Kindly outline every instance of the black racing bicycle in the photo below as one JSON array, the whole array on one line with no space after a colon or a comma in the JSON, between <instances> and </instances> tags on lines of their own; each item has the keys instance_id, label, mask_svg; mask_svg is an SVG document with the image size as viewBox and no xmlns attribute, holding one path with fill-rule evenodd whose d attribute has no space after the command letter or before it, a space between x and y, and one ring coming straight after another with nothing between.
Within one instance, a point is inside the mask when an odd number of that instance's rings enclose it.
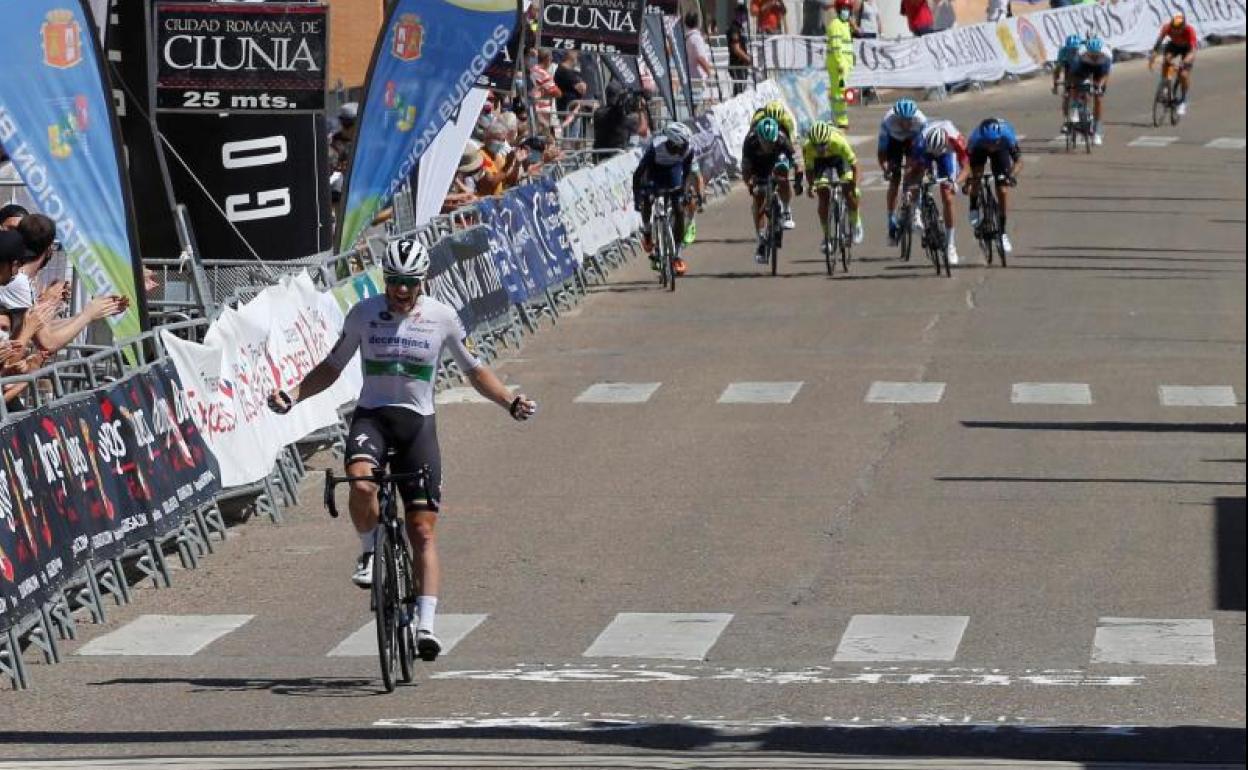
<instances>
[{"instance_id":1,"label":"black racing bicycle","mask_svg":"<svg viewBox=\"0 0 1248 770\"><path fill-rule=\"evenodd\" d=\"M778 275L778 254L783 242L783 205L779 195L779 176L781 172L779 166L766 176L764 183L764 209L766 221L764 248L772 276Z\"/></svg>"},{"instance_id":2,"label":"black racing bicycle","mask_svg":"<svg viewBox=\"0 0 1248 770\"><path fill-rule=\"evenodd\" d=\"M902 261L909 261L911 254L913 242L913 205L908 194L903 190L896 214L898 244L900 251L900 257ZM893 168L888 175L889 183L902 177L903 173L902 168Z\"/></svg>"},{"instance_id":3,"label":"black racing bicycle","mask_svg":"<svg viewBox=\"0 0 1248 770\"><path fill-rule=\"evenodd\" d=\"M975 236L981 247L988 265L993 265L994 252L1000 256L1001 267L1007 266L1007 259L1002 238L1004 234L1003 217L1001 207L996 195L996 183L1012 186L1016 185L1016 180L1006 175L995 176L990 173L984 173L980 178L977 192L974 203L980 214L979 224L975 229Z\"/></svg>"},{"instance_id":4,"label":"black racing bicycle","mask_svg":"<svg viewBox=\"0 0 1248 770\"><path fill-rule=\"evenodd\" d=\"M851 213L848 207L846 187L852 185L852 179L842 180L834 168L824 170L812 186L816 193L822 190L829 190L830 196L822 246L828 276L833 275L838 253L843 271L848 272L853 242L853 226Z\"/></svg>"},{"instance_id":5,"label":"black racing bicycle","mask_svg":"<svg viewBox=\"0 0 1248 770\"><path fill-rule=\"evenodd\" d=\"M1154 127L1159 127L1168 118L1171 125L1177 125L1181 118L1178 109L1186 97L1186 92L1178 77L1179 71L1186 66L1181 60L1177 62L1171 61L1163 63L1163 71L1155 93L1152 109L1152 121Z\"/></svg>"},{"instance_id":6,"label":"black racing bicycle","mask_svg":"<svg viewBox=\"0 0 1248 770\"><path fill-rule=\"evenodd\" d=\"M913 227L915 208L921 215L923 227L921 238L921 245L934 266L938 277L943 270L947 277L951 276L951 267L948 256L947 245L947 235L942 214L932 191L933 187L941 183L935 180L929 172L919 184L904 191L902 209L899 219L899 236L902 240L903 258L908 260L910 248L910 234ZM918 198L914 201L914 190L917 186Z\"/></svg>"},{"instance_id":7,"label":"black racing bicycle","mask_svg":"<svg viewBox=\"0 0 1248 770\"><path fill-rule=\"evenodd\" d=\"M677 247L673 230L673 205L680 205L672 200L680 190L667 190L654 193L651 216L651 238L656 250L656 258L659 266L660 284L670 291L675 291L677 274L674 265L677 254Z\"/></svg>"},{"instance_id":8,"label":"black racing bicycle","mask_svg":"<svg viewBox=\"0 0 1248 770\"><path fill-rule=\"evenodd\" d=\"M1068 117L1065 134L1066 140L1066 148L1068 152L1075 150L1082 139L1086 152L1090 154L1092 150L1095 126L1089 101L1097 91L1090 80L1085 79L1076 85L1072 91L1070 104L1076 119L1072 121Z\"/></svg>"},{"instance_id":9,"label":"black racing bicycle","mask_svg":"<svg viewBox=\"0 0 1248 770\"><path fill-rule=\"evenodd\" d=\"M431 475L431 468L427 464L417 471L397 474L384 473L379 467L369 476L334 476L331 470L325 471L324 504L333 518L338 516L333 490L339 484L360 481L369 481L378 484L379 524L375 531L372 585L370 604L374 615L383 686L386 692L393 692L398 682L406 684L413 680L414 661L418 654L414 630L414 608L417 592L403 516L398 513L398 486L400 482L419 481L430 509L437 510L437 504L428 493L428 481ZM420 656L427 661L433 657Z\"/></svg>"}]
</instances>

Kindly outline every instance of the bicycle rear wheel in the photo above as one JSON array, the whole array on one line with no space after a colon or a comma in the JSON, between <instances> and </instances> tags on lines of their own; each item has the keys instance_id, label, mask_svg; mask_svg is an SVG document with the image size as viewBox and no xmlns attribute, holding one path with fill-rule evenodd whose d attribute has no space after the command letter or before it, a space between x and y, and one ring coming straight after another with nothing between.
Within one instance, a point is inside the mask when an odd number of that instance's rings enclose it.
<instances>
[{"instance_id":1,"label":"bicycle rear wheel","mask_svg":"<svg viewBox=\"0 0 1248 770\"><path fill-rule=\"evenodd\" d=\"M1169 81L1163 79L1159 84L1156 90L1152 110L1152 119L1154 127L1160 127L1165 118L1169 108L1170 96Z\"/></svg>"},{"instance_id":2,"label":"bicycle rear wheel","mask_svg":"<svg viewBox=\"0 0 1248 770\"><path fill-rule=\"evenodd\" d=\"M412 578L412 568L407 549L403 543L399 541L394 549L396 570L394 582L396 598L395 635L397 642L397 655L399 663L401 683L408 684L414 680L414 664L416 653L416 647L414 633L414 617L407 617L407 611L410 606L407 602L415 597L414 584Z\"/></svg>"},{"instance_id":3,"label":"bicycle rear wheel","mask_svg":"<svg viewBox=\"0 0 1248 770\"><path fill-rule=\"evenodd\" d=\"M929 257L934 266L937 276L941 274L941 261L945 251L945 237L943 221L933 199L928 197L924 200L922 208L925 228L923 241Z\"/></svg>"},{"instance_id":4,"label":"bicycle rear wheel","mask_svg":"<svg viewBox=\"0 0 1248 770\"><path fill-rule=\"evenodd\" d=\"M383 687L387 693L394 691L396 684L396 665L398 661L398 644L395 617L398 605L397 592L393 590L394 582L392 554L393 545L386 527L382 525L377 527L373 562L372 589L378 651Z\"/></svg>"}]
</instances>

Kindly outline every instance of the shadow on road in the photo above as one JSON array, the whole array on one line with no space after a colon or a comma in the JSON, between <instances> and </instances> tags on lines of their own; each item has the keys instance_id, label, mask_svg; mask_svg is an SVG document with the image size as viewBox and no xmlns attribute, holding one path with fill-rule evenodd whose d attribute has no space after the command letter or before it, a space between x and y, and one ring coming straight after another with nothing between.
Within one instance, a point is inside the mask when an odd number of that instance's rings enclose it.
<instances>
[{"instance_id":1,"label":"shadow on road","mask_svg":"<svg viewBox=\"0 0 1248 770\"><path fill-rule=\"evenodd\" d=\"M275 695L309 697L368 697L386 694L381 687L379 680L363 678L317 677L281 679L205 677L129 677L92 682L89 686L144 685L156 685L175 684L190 686L190 693L209 692L269 692Z\"/></svg>"},{"instance_id":2,"label":"shadow on road","mask_svg":"<svg viewBox=\"0 0 1248 770\"><path fill-rule=\"evenodd\" d=\"M1245 517L1246 509L1244 497L1220 497L1214 499L1215 517L1214 549L1216 557L1216 589L1215 606L1218 610L1244 612L1246 608L1245 591Z\"/></svg>"},{"instance_id":3,"label":"shadow on road","mask_svg":"<svg viewBox=\"0 0 1248 770\"><path fill-rule=\"evenodd\" d=\"M1212 422L1173 422L1097 421L1083 422L1061 421L964 421L960 422L964 428L978 429L1067 431L1080 432L1132 432L1155 433L1193 433L1226 434L1245 433L1246 429L1245 422L1235 422L1216 423Z\"/></svg>"},{"instance_id":4,"label":"shadow on road","mask_svg":"<svg viewBox=\"0 0 1248 770\"><path fill-rule=\"evenodd\" d=\"M1197 726L1158 727L1057 725L1051 726L963 725L854 726L782 725L744 730L678 723L590 720L569 726L368 727L357 728L80 732L72 731L2 732L0 744L54 745L63 747L177 745L186 753L197 743L234 743L233 750L244 750L240 743L256 742L271 754L273 741L315 751L315 741L335 742L334 750L342 751L342 742L358 741L370 751L384 751L394 741L393 750L410 751L413 745L428 748L432 741L507 741L509 753L517 751L516 741L554 742L593 747L626 747L632 750L698 751L703 750L732 751L734 744L760 758L770 752L844 756L1021 759L1062 761L1244 761L1245 730L1239 727ZM594 765L591 754L585 754L586 765Z\"/></svg>"},{"instance_id":5,"label":"shadow on road","mask_svg":"<svg viewBox=\"0 0 1248 770\"><path fill-rule=\"evenodd\" d=\"M1235 481L1184 480L1155 478L1101 477L994 476L935 476L933 480L947 482L1015 483L1081 483L1142 484L1187 485L1242 486L1243 482Z\"/></svg>"}]
</instances>

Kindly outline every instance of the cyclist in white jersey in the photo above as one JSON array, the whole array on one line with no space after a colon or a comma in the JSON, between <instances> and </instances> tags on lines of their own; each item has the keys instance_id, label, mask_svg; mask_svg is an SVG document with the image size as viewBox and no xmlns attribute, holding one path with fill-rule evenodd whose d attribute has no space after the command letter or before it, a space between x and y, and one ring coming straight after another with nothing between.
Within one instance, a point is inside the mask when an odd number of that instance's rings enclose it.
<instances>
[{"instance_id":1,"label":"cyclist in white jersey","mask_svg":"<svg viewBox=\"0 0 1248 770\"><path fill-rule=\"evenodd\" d=\"M310 398L331 386L358 349L365 378L347 440L346 469L349 476L370 476L375 468L384 466L388 449L395 451L390 463L391 473L414 473L427 464L431 470L427 489L416 481L398 484L404 504L415 575L419 578L417 652L423 660L435 660L442 647L433 632L440 578L435 532L440 497L441 467L434 417L434 385L443 348L447 349L475 389L491 401L507 409L514 419L522 421L536 413L537 404L523 395L515 395L467 348L466 335L455 309L423 293L423 282L431 265L426 249L416 240L402 239L389 243L383 262L385 294L362 300L349 311L340 337L328 356L288 393L279 390L269 397L269 406L283 414L301 399ZM352 580L362 588L371 587L374 534L379 518L376 483L352 482L348 507L361 544L361 553Z\"/></svg>"}]
</instances>

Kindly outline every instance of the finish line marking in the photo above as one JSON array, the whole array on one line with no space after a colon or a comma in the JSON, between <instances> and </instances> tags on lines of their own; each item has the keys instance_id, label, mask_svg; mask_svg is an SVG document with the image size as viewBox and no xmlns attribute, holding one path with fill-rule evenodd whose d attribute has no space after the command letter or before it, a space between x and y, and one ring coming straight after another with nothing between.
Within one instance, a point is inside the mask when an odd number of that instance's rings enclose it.
<instances>
[{"instance_id":1,"label":"finish line marking","mask_svg":"<svg viewBox=\"0 0 1248 770\"><path fill-rule=\"evenodd\" d=\"M1122 687L1143 685L1147 679L1141 675L1103 675L1072 669L1022 669L1016 670L956 667L942 668L918 667L865 667L849 670L845 667L813 667L796 670L780 670L769 668L730 668L710 666L667 664L645 665L603 664L519 664L508 668L446 671L431 674L431 680L506 681L555 684L584 683L647 683L732 681L747 684L770 685L830 685L927 685L1079 687Z\"/></svg>"}]
</instances>

